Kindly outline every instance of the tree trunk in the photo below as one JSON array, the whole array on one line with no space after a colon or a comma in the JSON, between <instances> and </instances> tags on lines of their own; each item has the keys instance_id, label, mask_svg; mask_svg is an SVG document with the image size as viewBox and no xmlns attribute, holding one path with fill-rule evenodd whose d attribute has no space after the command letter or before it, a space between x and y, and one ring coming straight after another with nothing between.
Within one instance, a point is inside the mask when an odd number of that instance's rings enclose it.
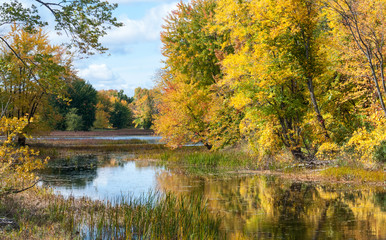
<instances>
[{"instance_id":1,"label":"tree trunk","mask_svg":"<svg viewBox=\"0 0 386 240\"><path fill-rule=\"evenodd\" d=\"M25 138L24 134L18 134L17 138L17 142L18 146L20 146L24 147L26 144L26 136Z\"/></svg>"},{"instance_id":2,"label":"tree trunk","mask_svg":"<svg viewBox=\"0 0 386 240\"><path fill-rule=\"evenodd\" d=\"M310 93L310 97L315 111L317 115L318 122L319 122L324 132L325 138L328 139L330 138L325 125L325 121L321 113L314 93L313 82L311 77L309 77L308 80L307 85Z\"/></svg>"},{"instance_id":3,"label":"tree trunk","mask_svg":"<svg viewBox=\"0 0 386 240\"><path fill-rule=\"evenodd\" d=\"M292 149L291 152L293 156L294 156L296 160L305 161L307 158L301 150L300 148L295 148L297 149Z\"/></svg>"},{"instance_id":4,"label":"tree trunk","mask_svg":"<svg viewBox=\"0 0 386 240\"><path fill-rule=\"evenodd\" d=\"M212 145L208 143L204 143L204 146L209 150L211 150L213 146Z\"/></svg>"}]
</instances>

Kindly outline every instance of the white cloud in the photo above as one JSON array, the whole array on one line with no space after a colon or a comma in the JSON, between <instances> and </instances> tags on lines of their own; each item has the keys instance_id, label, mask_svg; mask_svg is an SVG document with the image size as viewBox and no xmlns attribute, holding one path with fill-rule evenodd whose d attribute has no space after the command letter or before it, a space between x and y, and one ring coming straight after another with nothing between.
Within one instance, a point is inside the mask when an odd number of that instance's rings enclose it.
<instances>
[{"instance_id":1,"label":"white cloud","mask_svg":"<svg viewBox=\"0 0 386 240\"><path fill-rule=\"evenodd\" d=\"M152 8L146 12L145 16L141 19L135 20L125 17L119 19L124 25L123 27L114 29L108 32L107 36L103 38L102 42L107 46L113 51L116 52L117 51L128 52L129 48L128 45L135 43L153 41L158 41L160 38L161 27L164 22L164 18L166 17L168 13L175 9L177 3L171 3L169 4L163 4L159 6Z\"/></svg>"},{"instance_id":2,"label":"white cloud","mask_svg":"<svg viewBox=\"0 0 386 240\"><path fill-rule=\"evenodd\" d=\"M88 68L82 69L81 68L78 72L78 76L85 79L89 80L91 82L104 82L114 80L117 78L113 72L111 70L106 64L92 64L87 67Z\"/></svg>"}]
</instances>

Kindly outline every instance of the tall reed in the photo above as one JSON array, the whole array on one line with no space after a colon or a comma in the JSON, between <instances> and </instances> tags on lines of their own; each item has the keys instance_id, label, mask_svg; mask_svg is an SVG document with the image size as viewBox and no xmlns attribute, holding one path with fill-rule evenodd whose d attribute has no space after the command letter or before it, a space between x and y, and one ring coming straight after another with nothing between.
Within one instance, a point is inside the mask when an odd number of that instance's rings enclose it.
<instances>
[{"instance_id":1,"label":"tall reed","mask_svg":"<svg viewBox=\"0 0 386 240\"><path fill-rule=\"evenodd\" d=\"M206 201L199 196L187 195L177 196L170 193L150 193L137 198L130 196L124 196L106 202L94 201L83 199L79 201L75 201L70 199L56 198L50 204L50 210L52 217L62 220L67 232L73 234L78 234L77 237L83 239L223 239L224 236L220 229L221 222L219 216L212 214L207 207Z\"/></svg>"}]
</instances>

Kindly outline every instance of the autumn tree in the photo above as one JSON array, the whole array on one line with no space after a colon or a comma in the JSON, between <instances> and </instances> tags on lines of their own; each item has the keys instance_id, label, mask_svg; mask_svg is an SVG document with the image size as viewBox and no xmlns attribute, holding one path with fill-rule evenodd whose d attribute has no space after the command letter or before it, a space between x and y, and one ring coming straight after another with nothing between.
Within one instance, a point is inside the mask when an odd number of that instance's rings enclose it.
<instances>
[{"instance_id":1,"label":"autumn tree","mask_svg":"<svg viewBox=\"0 0 386 240\"><path fill-rule=\"evenodd\" d=\"M133 98L128 96L124 94L123 90L99 90L97 96L96 115L96 119L94 122L94 127L99 128L107 128L114 127L119 129L122 128L131 127L133 120L133 114L131 108L131 103L133 102Z\"/></svg>"},{"instance_id":2,"label":"autumn tree","mask_svg":"<svg viewBox=\"0 0 386 240\"><path fill-rule=\"evenodd\" d=\"M111 125L109 121L110 117L110 114L112 110L112 103L108 94L103 90L101 90L97 92L96 117L95 115L95 117L94 128L102 129L111 127Z\"/></svg>"},{"instance_id":3,"label":"autumn tree","mask_svg":"<svg viewBox=\"0 0 386 240\"><path fill-rule=\"evenodd\" d=\"M15 194L31 188L37 184L38 179L34 172L39 169L43 168L45 161L37 158L38 153L27 146L17 146L14 141L14 139L21 134L23 134L23 130L28 123L28 119L24 117L19 119L15 118L8 118L4 116L1 116L0 121L0 133L7 136L6 137L0 146L0 198L10 194Z\"/></svg>"},{"instance_id":4,"label":"autumn tree","mask_svg":"<svg viewBox=\"0 0 386 240\"><path fill-rule=\"evenodd\" d=\"M176 147L191 142L201 142L210 149L216 142L216 138L211 133L218 120L211 119L212 109L223 105L219 99L218 105L214 106L213 98L221 97L212 89L221 76L221 70L219 64L219 51L226 36L221 34L212 33L208 31L207 26L211 23L216 5L216 1L208 0L197 0L190 3L179 3L176 10L167 17L161 35L163 46L162 53L166 57L164 70L160 74L159 88L161 93L160 97L159 112L155 121L156 132L164 137L169 146ZM228 48L223 51L231 51Z\"/></svg>"},{"instance_id":5,"label":"autumn tree","mask_svg":"<svg viewBox=\"0 0 386 240\"><path fill-rule=\"evenodd\" d=\"M62 90L62 80L67 72L64 55L64 50L49 44L46 37L39 28L49 23L41 18L43 9L51 13L55 23L50 23L57 30L66 33L69 38L66 51L71 47L83 54L92 54L96 52L103 52L107 49L101 45L100 40L112 26L117 27L122 25L112 16L112 12L118 5L98 0L52 1L39 0L23 1L12 0L0 3L0 40L2 44L0 63L0 76L1 80L0 93L2 104L1 120L0 125L2 134L6 134L7 138L0 149L0 173L1 177L0 186L0 195L18 193L35 185L37 181L32 171L43 166L42 161L32 156L38 154L25 147L16 147L12 142L17 135L22 146L25 142L23 130L32 119L46 94L56 94ZM22 25L23 31L15 27L8 33L9 27L15 23Z\"/></svg>"},{"instance_id":6,"label":"autumn tree","mask_svg":"<svg viewBox=\"0 0 386 240\"><path fill-rule=\"evenodd\" d=\"M134 117L134 121L135 127L141 127L145 129L150 129L150 128L153 124L154 116L156 113L156 94L158 94L157 90L155 89L151 89L141 88L139 87L135 89L133 105L132 106Z\"/></svg>"},{"instance_id":7,"label":"autumn tree","mask_svg":"<svg viewBox=\"0 0 386 240\"><path fill-rule=\"evenodd\" d=\"M320 105L323 92L332 77L327 69L329 63L326 58L325 48L323 46L325 26L323 16L318 1L296 0L288 1L272 0L240 1L225 0L219 1L215 14L215 23L211 30L215 32L228 32L230 36L227 44L234 45L235 53L227 54L221 62L225 75L221 81L220 85L230 88L234 93L230 100L231 104L240 111L245 112L245 117L241 123L241 132L257 147L256 151L262 155L271 154L280 149L280 143L288 148L297 159L312 159L317 149L317 145L322 143L330 138Z\"/></svg>"},{"instance_id":8,"label":"autumn tree","mask_svg":"<svg viewBox=\"0 0 386 240\"><path fill-rule=\"evenodd\" d=\"M385 60L384 56L386 53L385 41L386 27L385 29L386 20L385 16L386 10L386 2L383 0L372 0L368 1L360 0L355 1L349 0L331 0L327 2L329 7L334 11L335 15L330 12L330 18L338 24L333 25L337 31L337 36L341 42L350 47L348 49L344 44L341 48L346 50L345 54L353 56L355 64L352 68L358 75L361 74L372 80L372 87L374 91L384 115L386 118L386 108L385 104L386 90L385 65Z\"/></svg>"},{"instance_id":9,"label":"autumn tree","mask_svg":"<svg viewBox=\"0 0 386 240\"><path fill-rule=\"evenodd\" d=\"M62 95L65 84L63 79L70 74L70 68L71 60L65 57L63 48L51 45L48 40L47 35L40 30L33 34L29 33L14 25L10 34L5 37L12 50L5 44L1 45L0 66L0 92L1 102L6 117L11 118L15 117L20 119L26 116L29 124L41 105L46 101L49 94L53 94ZM25 140L21 137L21 145ZM17 56L23 56L20 60Z\"/></svg>"}]
</instances>

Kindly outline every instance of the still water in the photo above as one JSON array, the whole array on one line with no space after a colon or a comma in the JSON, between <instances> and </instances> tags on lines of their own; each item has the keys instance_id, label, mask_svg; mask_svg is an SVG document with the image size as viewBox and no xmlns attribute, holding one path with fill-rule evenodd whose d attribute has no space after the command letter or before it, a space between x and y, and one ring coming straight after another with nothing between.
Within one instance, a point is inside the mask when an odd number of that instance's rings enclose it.
<instances>
[{"instance_id":1,"label":"still water","mask_svg":"<svg viewBox=\"0 0 386 240\"><path fill-rule=\"evenodd\" d=\"M87 196L93 199L107 200L127 194L138 197L151 191L170 191L180 194L199 194L208 199L208 208L215 214L222 216L223 227L230 239L240 239L240 235L249 239L386 239L386 189L382 187L373 187L356 185L318 184L307 182L294 182L271 176L213 176L201 177L183 174L180 170L168 169L158 166L154 162L126 161L134 156L120 153L98 156L85 156L51 162L47 170L42 173L42 184L50 186L57 192L66 196L72 195L76 197Z\"/></svg>"},{"instance_id":2,"label":"still water","mask_svg":"<svg viewBox=\"0 0 386 240\"><path fill-rule=\"evenodd\" d=\"M162 144L161 139L163 138L159 136L148 135L150 136L137 135L139 136L133 135L124 135L122 136L86 136L76 137L72 136L66 137L45 137L35 138L38 140L89 140L87 139L94 140L140 140L144 141L148 143L157 144Z\"/></svg>"}]
</instances>

